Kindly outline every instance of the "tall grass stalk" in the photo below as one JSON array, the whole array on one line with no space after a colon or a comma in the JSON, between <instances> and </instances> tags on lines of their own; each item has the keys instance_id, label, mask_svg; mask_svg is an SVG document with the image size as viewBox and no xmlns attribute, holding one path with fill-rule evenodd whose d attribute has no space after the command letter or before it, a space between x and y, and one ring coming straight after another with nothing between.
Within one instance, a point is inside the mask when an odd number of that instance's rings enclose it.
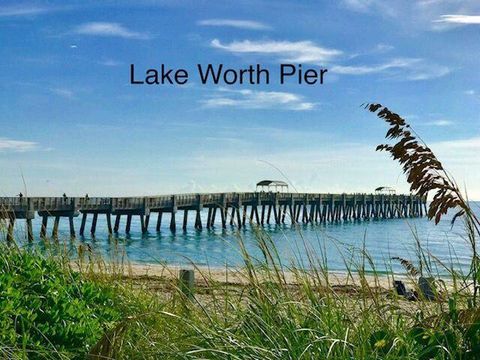
<instances>
[{"instance_id":1,"label":"tall grass stalk","mask_svg":"<svg viewBox=\"0 0 480 360\"><path fill-rule=\"evenodd\" d=\"M121 251L116 258L103 259L89 246L80 246L73 262L70 252L58 242L47 243L43 253L10 245L0 244L1 279L0 284L0 353L7 358L67 359L72 358L111 359L440 359L476 359L480 353L480 313L477 303L479 260L476 248L479 225L478 219L452 179L428 147L419 143L404 120L380 105L369 105L369 109L391 124L387 137L399 140L395 145L383 145L378 149L388 151L402 164L413 191L422 196L434 192L428 215L438 222L448 209L459 209L454 219L462 217L472 252L471 266L467 273L463 273L452 255L448 265L426 250L413 227L412 232L416 245L415 261L398 258L385 260L385 268L394 269L393 262L399 261L406 268L403 277L391 272L389 277L382 276L364 238L359 240L359 246L347 248L341 242L331 240L327 245L337 247L345 266L345 272L340 275L329 272L325 243L315 249L303 238L297 245L308 255L304 258L293 257L290 263L285 263L268 233L257 227L252 227L262 257L254 258L238 232L238 243L244 266L233 270L237 282L222 281L215 273L219 270L194 266L198 280L194 298L187 296L181 291L174 269L165 268L165 277L137 276ZM419 275L439 278L442 272L449 276L438 282L434 300L427 300L417 282ZM390 281L399 277L417 292L416 301L409 301L392 290ZM229 268L223 277L229 280Z\"/></svg>"}]
</instances>

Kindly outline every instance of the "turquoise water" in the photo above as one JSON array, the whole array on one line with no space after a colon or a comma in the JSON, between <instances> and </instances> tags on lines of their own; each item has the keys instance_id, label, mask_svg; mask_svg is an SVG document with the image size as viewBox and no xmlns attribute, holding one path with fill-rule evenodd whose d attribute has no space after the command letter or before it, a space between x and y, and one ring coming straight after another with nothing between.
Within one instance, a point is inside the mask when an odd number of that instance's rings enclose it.
<instances>
[{"instance_id":1,"label":"turquoise water","mask_svg":"<svg viewBox=\"0 0 480 360\"><path fill-rule=\"evenodd\" d=\"M315 253L317 257L326 255L329 269L341 271L346 269L345 261L359 256L363 243L379 271L386 271L390 265L394 271L402 271L401 266L397 262L388 260L395 256L416 260L414 232L416 233L423 247L448 265L466 269L469 263L470 250L464 235L463 225L461 219L452 227L447 216L436 226L425 218L357 221L315 225L310 224L293 226L289 225L266 225L262 233L273 240L283 264L288 265L293 261L297 264L308 266L307 252ZM68 225L68 219L61 218L59 233L59 241L73 248L81 244L88 244L106 258L125 254L131 262L148 263L186 264L191 262L212 267L237 266L242 264L238 243L240 236L249 253L255 257L262 259L262 253L258 247L254 229L249 226L239 231L233 227L227 226L226 230L219 229L196 231L193 226L194 217L192 213L187 231L179 230L173 235L169 229L169 214L164 214L160 233L155 231L156 216L152 215L148 234L142 234L138 217L133 217L130 235L124 235L125 220L123 216L118 236L109 237L104 216L99 215L96 237L89 235L91 215L87 221L84 238L77 235L76 240L70 240ZM16 227L18 237L24 236L24 221L18 221ZM34 232L37 237L40 230L40 218L34 219ZM80 226L80 216L74 220L77 233ZM49 232L53 224L50 218ZM43 242L37 238L36 243Z\"/></svg>"}]
</instances>

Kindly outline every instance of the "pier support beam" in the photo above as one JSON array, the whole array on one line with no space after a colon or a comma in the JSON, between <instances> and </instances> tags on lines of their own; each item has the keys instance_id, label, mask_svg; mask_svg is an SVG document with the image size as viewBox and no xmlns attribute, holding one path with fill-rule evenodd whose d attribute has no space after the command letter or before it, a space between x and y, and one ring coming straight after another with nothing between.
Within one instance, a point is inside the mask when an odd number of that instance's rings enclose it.
<instances>
[{"instance_id":1,"label":"pier support beam","mask_svg":"<svg viewBox=\"0 0 480 360\"><path fill-rule=\"evenodd\" d=\"M185 209L184 212L183 222L183 226L182 227L185 232L187 228L188 218L188 209Z\"/></svg>"},{"instance_id":2,"label":"pier support beam","mask_svg":"<svg viewBox=\"0 0 480 360\"><path fill-rule=\"evenodd\" d=\"M116 217L114 227L114 232L117 233L118 233L120 224L121 216L122 215L116 215Z\"/></svg>"},{"instance_id":3,"label":"pier support beam","mask_svg":"<svg viewBox=\"0 0 480 360\"><path fill-rule=\"evenodd\" d=\"M76 237L75 229L74 227L73 216L69 216L69 223L70 235L72 238Z\"/></svg>"},{"instance_id":4,"label":"pier support beam","mask_svg":"<svg viewBox=\"0 0 480 360\"><path fill-rule=\"evenodd\" d=\"M14 229L15 219L12 215L9 219L7 237L7 242L12 243L10 242L14 242Z\"/></svg>"},{"instance_id":5,"label":"pier support beam","mask_svg":"<svg viewBox=\"0 0 480 360\"><path fill-rule=\"evenodd\" d=\"M226 217L227 209L225 208L219 208L220 210L221 216L222 228L225 229L226 227Z\"/></svg>"},{"instance_id":6,"label":"pier support beam","mask_svg":"<svg viewBox=\"0 0 480 360\"><path fill-rule=\"evenodd\" d=\"M211 226L212 227L214 227L215 223L216 213L217 209L217 205L216 207L215 205L212 211Z\"/></svg>"},{"instance_id":7,"label":"pier support beam","mask_svg":"<svg viewBox=\"0 0 480 360\"><path fill-rule=\"evenodd\" d=\"M82 216L82 218L80 230L79 232L82 237L84 234L85 224L86 226L87 213L83 213Z\"/></svg>"},{"instance_id":8,"label":"pier support beam","mask_svg":"<svg viewBox=\"0 0 480 360\"><path fill-rule=\"evenodd\" d=\"M106 217L108 232L110 236L113 233L112 228L111 219L111 215L110 213L106 213Z\"/></svg>"},{"instance_id":9,"label":"pier support beam","mask_svg":"<svg viewBox=\"0 0 480 360\"><path fill-rule=\"evenodd\" d=\"M106 214L107 227L109 234L118 231L122 214L127 216L126 233L130 232L132 215L139 215L143 233L147 231L150 219L150 211L158 212L157 231L160 230L163 211L172 214L170 221L170 229L176 231L175 217L178 210L196 211L195 221L184 220L183 229L190 225L198 229L203 228L202 211L205 206L209 212L206 216L206 226L209 230L215 225L216 210L220 211L222 228L226 228L227 221L233 226L240 228L245 225L248 215L252 224L262 225L273 223L272 214L276 224L285 223L285 215L290 216L292 224L309 223L333 222L374 218L382 219L423 216L428 211L425 198L412 195L368 194L327 194L269 193L257 193L197 194L134 198L67 198L30 198L12 202L11 198L4 198L2 204L7 207L4 211L26 221L26 236L29 241L33 241L32 220L36 210L42 219L40 237L46 237L49 216L53 218L54 222L52 236L58 236L60 217L68 217L71 237L75 236L73 217L77 216L79 211L82 215L79 234L83 236L87 220L88 214L93 214L91 233L95 234L98 214ZM6 217L6 225L11 234L13 221ZM111 213L116 215L114 230L112 228Z\"/></svg>"},{"instance_id":10,"label":"pier support beam","mask_svg":"<svg viewBox=\"0 0 480 360\"><path fill-rule=\"evenodd\" d=\"M52 237L54 238L58 237L58 230L60 217L59 216L55 216L53 229L52 232Z\"/></svg>"},{"instance_id":11,"label":"pier support beam","mask_svg":"<svg viewBox=\"0 0 480 360\"><path fill-rule=\"evenodd\" d=\"M207 223L206 224L207 229L210 229L211 227L211 223L212 209L210 206L208 209L207 219Z\"/></svg>"},{"instance_id":12,"label":"pier support beam","mask_svg":"<svg viewBox=\"0 0 480 360\"><path fill-rule=\"evenodd\" d=\"M304 223L308 223L309 221L309 215L307 207L307 200L305 200L303 204L303 208L302 221Z\"/></svg>"},{"instance_id":13,"label":"pier support beam","mask_svg":"<svg viewBox=\"0 0 480 360\"><path fill-rule=\"evenodd\" d=\"M195 227L198 230L202 230L202 224L200 210L197 210L196 214Z\"/></svg>"},{"instance_id":14,"label":"pier support beam","mask_svg":"<svg viewBox=\"0 0 480 360\"><path fill-rule=\"evenodd\" d=\"M159 232L161 227L162 218L163 212L161 211L159 211L158 214L156 226L156 231Z\"/></svg>"},{"instance_id":15,"label":"pier support beam","mask_svg":"<svg viewBox=\"0 0 480 360\"><path fill-rule=\"evenodd\" d=\"M27 238L29 242L33 242L34 239L33 232L32 220L31 219L27 219L26 221L27 227Z\"/></svg>"},{"instance_id":16,"label":"pier support beam","mask_svg":"<svg viewBox=\"0 0 480 360\"><path fill-rule=\"evenodd\" d=\"M237 220L237 227L240 229L242 226L242 220L240 212L241 214L241 206L239 205L237 205L236 212L237 218L236 222Z\"/></svg>"},{"instance_id":17,"label":"pier support beam","mask_svg":"<svg viewBox=\"0 0 480 360\"><path fill-rule=\"evenodd\" d=\"M127 219L125 231L128 235L130 233L131 225L132 215L129 214L127 215Z\"/></svg>"},{"instance_id":18,"label":"pier support beam","mask_svg":"<svg viewBox=\"0 0 480 360\"><path fill-rule=\"evenodd\" d=\"M176 230L176 226L175 213L173 210L171 214L170 226L170 230L173 232L177 231Z\"/></svg>"},{"instance_id":19,"label":"pier support beam","mask_svg":"<svg viewBox=\"0 0 480 360\"><path fill-rule=\"evenodd\" d=\"M312 223L315 221L316 209L316 205L317 204L313 203L310 205L309 218L309 222Z\"/></svg>"},{"instance_id":20,"label":"pier support beam","mask_svg":"<svg viewBox=\"0 0 480 360\"><path fill-rule=\"evenodd\" d=\"M292 203L288 205L290 218L291 218L291 224L295 224L296 222L295 205L296 204Z\"/></svg>"},{"instance_id":21,"label":"pier support beam","mask_svg":"<svg viewBox=\"0 0 480 360\"><path fill-rule=\"evenodd\" d=\"M147 230L145 224L145 220L144 215L140 215L140 221L142 234L148 233L147 232Z\"/></svg>"},{"instance_id":22,"label":"pier support beam","mask_svg":"<svg viewBox=\"0 0 480 360\"><path fill-rule=\"evenodd\" d=\"M273 209L275 224L280 224L280 214L279 212L280 208L277 203L273 205ZM278 211L277 209L278 207Z\"/></svg>"},{"instance_id":23,"label":"pier support beam","mask_svg":"<svg viewBox=\"0 0 480 360\"><path fill-rule=\"evenodd\" d=\"M90 230L91 235L95 235L97 222L98 218L98 213L94 213L93 216L93 218L91 226L91 232Z\"/></svg>"},{"instance_id":24,"label":"pier support beam","mask_svg":"<svg viewBox=\"0 0 480 360\"><path fill-rule=\"evenodd\" d=\"M235 215L236 209L234 205L232 205L231 209L230 222L230 226L233 226L234 225Z\"/></svg>"},{"instance_id":25,"label":"pier support beam","mask_svg":"<svg viewBox=\"0 0 480 360\"><path fill-rule=\"evenodd\" d=\"M149 214L145 216L145 232L148 232L148 228L150 220L150 214Z\"/></svg>"},{"instance_id":26,"label":"pier support beam","mask_svg":"<svg viewBox=\"0 0 480 360\"><path fill-rule=\"evenodd\" d=\"M42 218L42 222L40 234L40 237L45 238L46 236L47 227L48 223L48 216L46 215L45 214Z\"/></svg>"}]
</instances>

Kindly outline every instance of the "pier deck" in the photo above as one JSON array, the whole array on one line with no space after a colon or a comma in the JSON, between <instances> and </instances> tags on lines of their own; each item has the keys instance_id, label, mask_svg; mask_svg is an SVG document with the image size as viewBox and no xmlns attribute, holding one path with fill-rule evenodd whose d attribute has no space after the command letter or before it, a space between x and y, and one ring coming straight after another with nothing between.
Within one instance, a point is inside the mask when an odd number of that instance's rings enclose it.
<instances>
[{"instance_id":1,"label":"pier deck","mask_svg":"<svg viewBox=\"0 0 480 360\"><path fill-rule=\"evenodd\" d=\"M199 230L205 227L209 229L217 225L226 228L228 224L232 226L242 227L248 224L320 223L368 219L380 219L424 216L426 212L426 198L410 195L290 193L270 192L247 192L237 193L186 194L136 197L0 197L0 218L8 220L8 238L13 240L13 230L16 219L26 219L28 240L33 240L32 221L37 213L42 219L41 236L46 236L49 217L55 218L51 236L57 236L59 222L62 217L69 219L71 236L75 236L73 218L82 215L80 235L84 234L87 216L93 216L90 230L90 234L95 234L98 215L105 216L109 233L119 232L121 216L127 216L125 232L130 233L132 216L139 216L142 232L147 232L151 215L157 213L156 231L160 230L163 213L169 213L170 217L169 229L175 232L179 224L185 230L188 224L188 213L194 212L195 218L194 227ZM183 220L178 224L176 214L183 210ZM202 221L201 211L208 211L206 221ZM112 228L111 216L115 216L115 222Z\"/></svg>"}]
</instances>

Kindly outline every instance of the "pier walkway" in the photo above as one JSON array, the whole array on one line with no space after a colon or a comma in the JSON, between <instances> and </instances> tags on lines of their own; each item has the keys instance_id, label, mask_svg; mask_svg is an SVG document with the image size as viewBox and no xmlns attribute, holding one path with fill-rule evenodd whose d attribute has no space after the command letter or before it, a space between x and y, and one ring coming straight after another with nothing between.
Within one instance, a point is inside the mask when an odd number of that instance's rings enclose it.
<instances>
[{"instance_id":1,"label":"pier walkway","mask_svg":"<svg viewBox=\"0 0 480 360\"><path fill-rule=\"evenodd\" d=\"M0 197L0 217L8 222L7 238L13 241L13 232L16 219L26 219L28 240L33 241L32 220L38 214L42 219L40 234L44 238L47 234L48 219L54 218L52 237L57 236L60 218L68 218L71 236L75 236L73 217L82 216L81 225L79 231L80 235L84 234L87 217L92 216L90 234L95 235L98 216L105 217L109 234L120 232L121 217L126 216L125 233L130 233L132 216L139 216L142 232L148 232L151 215L156 214L156 231L160 231L163 214L168 214L169 228L174 232L180 227L186 230L189 214L194 213L194 227L199 230L216 226L226 228L228 224L238 227L242 227L248 224L320 223L352 220L418 217L426 215L426 199L411 195L377 194L338 194L263 192L187 194L136 197ZM202 221L201 211L207 211L206 221ZM177 219L177 214L183 210L183 219ZM112 227L112 215L115 219Z\"/></svg>"}]
</instances>

